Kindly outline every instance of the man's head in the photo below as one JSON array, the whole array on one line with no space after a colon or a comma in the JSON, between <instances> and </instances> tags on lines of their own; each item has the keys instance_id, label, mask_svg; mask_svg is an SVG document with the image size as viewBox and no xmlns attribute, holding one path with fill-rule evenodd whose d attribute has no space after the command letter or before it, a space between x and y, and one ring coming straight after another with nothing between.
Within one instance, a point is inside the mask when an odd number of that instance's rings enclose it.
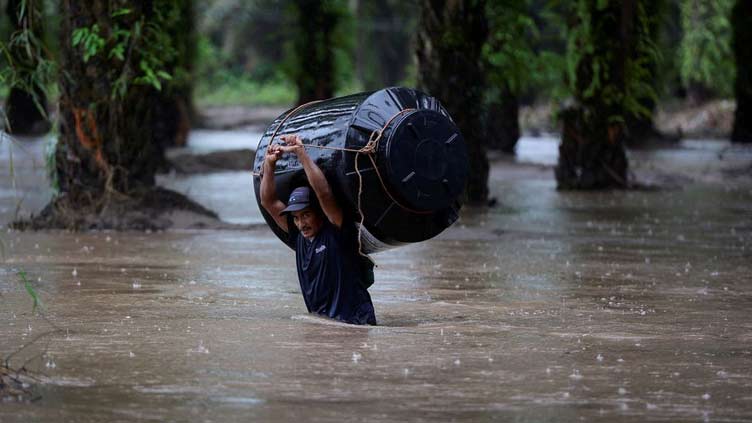
<instances>
[{"instance_id":1,"label":"man's head","mask_svg":"<svg viewBox=\"0 0 752 423\"><path fill-rule=\"evenodd\" d=\"M290 214L293 216L293 222L304 237L310 239L314 237L319 231L323 225L324 220L314 196L309 187L298 187L291 192L287 207L281 213L281 215Z\"/></svg>"}]
</instances>

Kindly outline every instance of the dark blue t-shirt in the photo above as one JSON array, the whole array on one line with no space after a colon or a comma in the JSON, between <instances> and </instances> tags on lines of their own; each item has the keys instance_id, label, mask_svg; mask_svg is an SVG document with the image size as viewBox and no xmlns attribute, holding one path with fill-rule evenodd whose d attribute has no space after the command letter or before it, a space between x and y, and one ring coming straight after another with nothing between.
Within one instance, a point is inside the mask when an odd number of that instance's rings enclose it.
<instances>
[{"instance_id":1,"label":"dark blue t-shirt","mask_svg":"<svg viewBox=\"0 0 752 423\"><path fill-rule=\"evenodd\" d=\"M362 265L362 260L358 253L357 234L353 223L345 221L340 229L325 219L322 227L315 237L310 241L303 236L289 218L288 222L289 234L289 244L295 249L297 269L301 289L308 311L352 324L376 324L375 314L370 296L366 288L368 281L367 269Z\"/></svg>"}]
</instances>

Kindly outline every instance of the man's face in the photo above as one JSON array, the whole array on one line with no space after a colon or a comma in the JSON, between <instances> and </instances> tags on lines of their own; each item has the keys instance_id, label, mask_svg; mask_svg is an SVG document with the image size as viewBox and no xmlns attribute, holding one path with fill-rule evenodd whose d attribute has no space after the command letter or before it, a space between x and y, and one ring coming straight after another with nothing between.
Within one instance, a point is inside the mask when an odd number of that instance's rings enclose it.
<instances>
[{"instance_id":1,"label":"man's face","mask_svg":"<svg viewBox=\"0 0 752 423\"><path fill-rule=\"evenodd\" d=\"M294 224L305 238L312 239L319 231L323 224L323 219L320 215L310 208L305 208L303 210L292 212Z\"/></svg>"}]
</instances>

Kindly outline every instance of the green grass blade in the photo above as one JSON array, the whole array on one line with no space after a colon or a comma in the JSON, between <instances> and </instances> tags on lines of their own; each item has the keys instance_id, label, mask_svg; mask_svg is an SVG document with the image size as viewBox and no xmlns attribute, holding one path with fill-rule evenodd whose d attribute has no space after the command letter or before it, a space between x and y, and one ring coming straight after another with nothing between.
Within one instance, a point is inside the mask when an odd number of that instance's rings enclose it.
<instances>
[{"instance_id":1,"label":"green grass blade","mask_svg":"<svg viewBox=\"0 0 752 423\"><path fill-rule=\"evenodd\" d=\"M22 281L27 292L33 300L33 305L32 312L36 311L37 307L41 308L41 302L37 293L31 284L24 270L19 271L19 275Z\"/></svg>"}]
</instances>

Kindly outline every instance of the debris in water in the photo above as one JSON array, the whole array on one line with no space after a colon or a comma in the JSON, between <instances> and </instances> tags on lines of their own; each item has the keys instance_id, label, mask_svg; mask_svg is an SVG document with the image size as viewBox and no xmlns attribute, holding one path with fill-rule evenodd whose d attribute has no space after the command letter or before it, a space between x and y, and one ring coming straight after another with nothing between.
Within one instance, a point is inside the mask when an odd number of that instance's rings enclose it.
<instances>
[{"instance_id":1,"label":"debris in water","mask_svg":"<svg viewBox=\"0 0 752 423\"><path fill-rule=\"evenodd\" d=\"M621 387L618 389L618 393L621 395L625 395L627 392L627 390L625 388Z\"/></svg>"},{"instance_id":2,"label":"debris in water","mask_svg":"<svg viewBox=\"0 0 752 423\"><path fill-rule=\"evenodd\" d=\"M189 354L192 353L208 354L211 352L204 345L202 340L200 340L198 346L194 349L187 350Z\"/></svg>"},{"instance_id":3,"label":"debris in water","mask_svg":"<svg viewBox=\"0 0 752 423\"><path fill-rule=\"evenodd\" d=\"M72 272L72 276L75 277L77 277L77 270L75 267Z\"/></svg>"},{"instance_id":4,"label":"debris in water","mask_svg":"<svg viewBox=\"0 0 752 423\"><path fill-rule=\"evenodd\" d=\"M710 399L710 395L707 393L706 393L702 395L702 399L704 400L708 400Z\"/></svg>"},{"instance_id":5,"label":"debris in water","mask_svg":"<svg viewBox=\"0 0 752 423\"><path fill-rule=\"evenodd\" d=\"M352 355L352 361L355 363L357 363L362 359L362 355L361 354L357 352L353 352Z\"/></svg>"}]
</instances>

